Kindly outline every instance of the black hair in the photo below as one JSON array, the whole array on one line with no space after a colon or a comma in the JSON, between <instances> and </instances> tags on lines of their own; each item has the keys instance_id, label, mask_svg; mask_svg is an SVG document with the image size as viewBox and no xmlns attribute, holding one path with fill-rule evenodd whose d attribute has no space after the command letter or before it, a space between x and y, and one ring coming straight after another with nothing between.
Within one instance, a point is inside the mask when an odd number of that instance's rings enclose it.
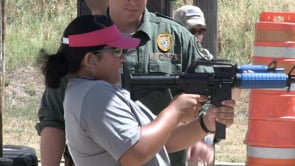
<instances>
[{"instance_id":1,"label":"black hair","mask_svg":"<svg viewBox=\"0 0 295 166\"><path fill-rule=\"evenodd\" d=\"M43 49L39 50L39 55L37 60L40 65L41 70L45 78L45 85L50 88L58 88L60 83L61 78L69 74L76 72L80 69L82 60L87 52L91 52L103 49L104 45L95 46L87 47L71 47L67 44L62 43L58 49L57 53L53 54L49 54ZM64 31L63 37L67 37L70 35L81 34L90 32L104 28L113 25L112 21L108 17L104 16L83 15L76 18L70 23Z\"/></svg>"}]
</instances>

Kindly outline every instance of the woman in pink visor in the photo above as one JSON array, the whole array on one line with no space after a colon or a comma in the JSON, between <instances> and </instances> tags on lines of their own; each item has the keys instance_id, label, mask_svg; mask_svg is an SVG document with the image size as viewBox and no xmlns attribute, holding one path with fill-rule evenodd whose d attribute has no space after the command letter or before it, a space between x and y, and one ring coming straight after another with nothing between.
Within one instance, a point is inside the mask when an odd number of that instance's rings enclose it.
<instances>
[{"instance_id":1,"label":"woman in pink visor","mask_svg":"<svg viewBox=\"0 0 295 166\"><path fill-rule=\"evenodd\" d=\"M76 166L92 166L96 165L107 166L125 165L126 166L137 166L141 165L150 166L170 166L168 152L183 149L204 137L207 133L202 130L200 122L208 128L213 131L215 130L215 121L218 116L214 110L208 112L202 119L196 118L197 114L201 108L203 102L207 101L206 97L194 94L181 94L175 97L173 101L157 116L138 101L133 101L130 97L130 92L120 87L121 77L120 70L126 58L124 55L124 49L137 48L140 42L138 39L124 36L120 33L115 25L105 16L95 16L88 15L78 17L71 22L65 30L62 38L62 42L60 47L56 54L50 55L44 52L41 56L42 64L41 69L45 77L45 83L48 88L58 88L61 81L68 81L63 104L64 108L65 127L66 135L66 142L73 159ZM224 113L230 115L233 119L233 109L226 110L225 108ZM229 124L229 120L221 118L221 122Z\"/></svg>"}]
</instances>

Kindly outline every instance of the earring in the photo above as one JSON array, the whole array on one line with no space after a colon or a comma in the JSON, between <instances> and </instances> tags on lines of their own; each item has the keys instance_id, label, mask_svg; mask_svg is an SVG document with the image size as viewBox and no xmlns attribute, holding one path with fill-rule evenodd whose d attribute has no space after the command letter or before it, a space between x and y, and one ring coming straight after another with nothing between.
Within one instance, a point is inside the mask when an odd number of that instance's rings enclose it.
<instances>
[{"instance_id":1,"label":"earring","mask_svg":"<svg viewBox=\"0 0 295 166\"><path fill-rule=\"evenodd\" d=\"M92 58L89 58L89 62L88 60L89 64L94 65L95 64Z\"/></svg>"}]
</instances>

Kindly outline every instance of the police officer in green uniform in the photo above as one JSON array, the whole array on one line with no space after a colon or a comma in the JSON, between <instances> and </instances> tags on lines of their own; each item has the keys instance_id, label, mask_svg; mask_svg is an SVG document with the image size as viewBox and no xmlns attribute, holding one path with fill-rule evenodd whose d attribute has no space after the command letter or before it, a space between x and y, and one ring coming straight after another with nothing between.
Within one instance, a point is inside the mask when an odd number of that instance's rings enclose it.
<instances>
[{"instance_id":1,"label":"police officer in green uniform","mask_svg":"<svg viewBox=\"0 0 295 166\"><path fill-rule=\"evenodd\" d=\"M147 74L161 74L165 77L165 74L179 74L186 71L191 63L198 59L202 59L206 60L208 56L202 53L202 50L199 43L191 33L179 23L169 18L158 14L150 13L146 8L147 0L109 0L109 7L108 14L109 16L123 34L133 36L141 39L141 43L138 48L128 51L126 55L127 61L123 67L123 71L122 86L126 85L128 80L126 78L130 73ZM64 141L63 99L67 80L65 79L63 83L58 89L53 89L47 88L43 94L40 108L38 114L40 122L36 126L38 132L43 140L42 130L48 127L52 129L55 128L61 131L59 136L55 137L63 140L59 141L52 141L51 147L58 146L57 149L63 148L64 144L54 144L54 142L60 142ZM167 89L162 91L140 92L139 99L156 114L166 106L167 106L175 94L173 93L173 89ZM171 162L173 166L185 166L185 151L179 151L170 155ZM211 68L205 67L201 67L197 70L205 72L213 72Z\"/></svg>"},{"instance_id":2,"label":"police officer in green uniform","mask_svg":"<svg viewBox=\"0 0 295 166\"><path fill-rule=\"evenodd\" d=\"M127 61L124 65L123 70L123 88L124 86L124 81L128 79L129 73L152 74L152 73L159 74L179 74L185 71L194 60L202 58L203 59L207 57L206 54L201 54L200 44L191 35L188 31L183 29L178 23L170 19L160 15L156 15L145 10L143 20L137 32L132 35L139 38L143 41L137 49L127 51ZM164 91L155 91L147 92L143 91L135 93L143 98L138 99L142 102L156 114L158 114L170 102L173 97L172 89L167 89ZM179 166L185 165L186 156L184 151L174 152L169 154L172 165ZM207 70L203 68L201 70ZM138 94L142 92L142 95Z\"/></svg>"}]
</instances>

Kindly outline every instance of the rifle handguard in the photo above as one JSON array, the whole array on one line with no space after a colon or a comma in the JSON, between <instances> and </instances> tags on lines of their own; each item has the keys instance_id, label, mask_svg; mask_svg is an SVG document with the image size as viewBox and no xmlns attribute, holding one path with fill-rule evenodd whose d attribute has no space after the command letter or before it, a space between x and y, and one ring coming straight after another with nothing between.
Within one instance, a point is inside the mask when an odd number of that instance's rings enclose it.
<instances>
[{"instance_id":1,"label":"rifle handguard","mask_svg":"<svg viewBox=\"0 0 295 166\"><path fill-rule=\"evenodd\" d=\"M203 130L208 134L213 134L216 132L214 131L210 131L206 126L204 122L204 117L203 119L204 114L202 114L204 113L200 114L199 119L200 125Z\"/></svg>"}]
</instances>

